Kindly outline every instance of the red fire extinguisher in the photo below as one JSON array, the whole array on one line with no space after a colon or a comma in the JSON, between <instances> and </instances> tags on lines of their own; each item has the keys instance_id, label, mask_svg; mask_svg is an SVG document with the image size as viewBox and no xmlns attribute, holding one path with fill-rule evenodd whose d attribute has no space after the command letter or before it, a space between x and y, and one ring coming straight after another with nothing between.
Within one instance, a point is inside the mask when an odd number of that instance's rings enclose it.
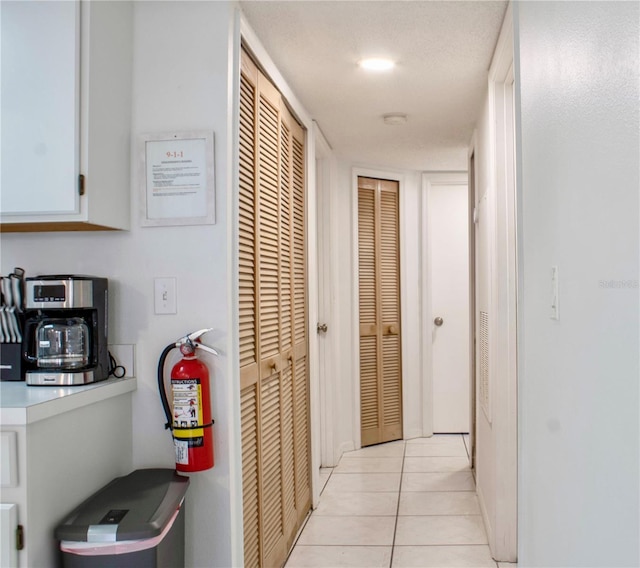
<instances>
[{"instance_id":1,"label":"red fire extinguisher","mask_svg":"<svg viewBox=\"0 0 640 568\"><path fill-rule=\"evenodd\" d=\"M195 472L211 469L214 465L213 424L210 405L210 380L208 368L197 356L196 350L201 349L218 356L214 349L201 343L197 340L211 329L203 329L192 333L165 347L160 358L158 368L158 383L161 400L167 420L164 428L172 430L175 452L176 470L182 472ZM165 361L170 351L175 348L179 349L184 357L173 366L170 374L171 388L171 405L168 399L165 387L164 374Z\"/></svg>"}]
</instances>

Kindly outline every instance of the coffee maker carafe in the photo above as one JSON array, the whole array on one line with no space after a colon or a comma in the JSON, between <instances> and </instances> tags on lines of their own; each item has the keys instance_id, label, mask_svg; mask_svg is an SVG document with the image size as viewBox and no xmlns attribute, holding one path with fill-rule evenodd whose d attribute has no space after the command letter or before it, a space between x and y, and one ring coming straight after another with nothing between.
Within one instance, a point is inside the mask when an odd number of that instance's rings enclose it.
<instances>
[{"instance_id":1,"label":"coffee maker carafe","mask_svg":"<svg viewBox=\"0 0 640 568\"><path fill-rule=\"evenodd\" d=\"M26 278L26 297L25 330L23 337L23 356L27 364L26 381L27 385L76 385L90 383L106 379L109 373L109 359L107 343L107 328L108 284L107 279L89 276L61 275Z\"/></svg>"}]
</instances>

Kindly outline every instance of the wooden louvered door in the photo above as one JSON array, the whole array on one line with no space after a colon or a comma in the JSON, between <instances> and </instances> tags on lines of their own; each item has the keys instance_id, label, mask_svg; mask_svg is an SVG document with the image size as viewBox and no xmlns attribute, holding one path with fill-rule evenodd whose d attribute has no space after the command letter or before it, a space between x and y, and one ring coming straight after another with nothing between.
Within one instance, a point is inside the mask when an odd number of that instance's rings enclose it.
<instances>
[{"instance_id":1,"label":"wooden louvered door","mask_svg":"<svg viewBox=\"0 0 640 568\"><path fill-rule=\"evenodd\" d=\"M358 177L358 238L359 260L360 366L361 441L362 446L402 439L402 397L401 364L399 248L399 195L398 182Z\"/></svg>"},{"instance_id":2,"label":"wooden louvered door","mask_svg":"<svg viewBox=\"0 0 640 568\"><path fill-rule=\"evenodd\" d=\"M304 131L291 115L278 91L243 51L241 72L240 131L239 262L241 413L243 469L244 546L245 568L282 566L295 535L310 508L309 392L307 367L304 148Z\"/></svg>"}]
</instances>

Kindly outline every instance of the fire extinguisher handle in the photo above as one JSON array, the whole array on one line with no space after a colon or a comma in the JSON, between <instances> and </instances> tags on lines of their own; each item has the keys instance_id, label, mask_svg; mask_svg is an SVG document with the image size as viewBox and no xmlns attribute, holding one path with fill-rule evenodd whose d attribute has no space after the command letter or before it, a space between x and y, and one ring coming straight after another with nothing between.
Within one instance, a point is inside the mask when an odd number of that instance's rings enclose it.
<instances>
[{"instance_id":1,"label":"fire extinguisher handle","mask_svg":"<svg viewBox=\"0 0 640 568\"><path fill-rule=\"evenodd\" d=\"M198 349L202 349L214 355L219 356L219 353L213 348L209 346L205 345L201 343L197 343L195 344Z\"/></svg>"},{"instance_id":2,"label":"fire extinguisher handle","mask_svg":"<svg viewBox=\"0 0 640 568\"><path fill-rule=\"evenodd\" d=\"M204 350L214 355L219 356L219 353L213 348L209 346L203 344L198 340L201 336L213 330L213 328L205 328L200 330L190 333L175 344L176 347L179 348L185 343L191 344L193 346Z\"/></svg>"},{"instance_id":3,"label":"fire extinguisher handle","mask_svg":"<svg viewBox=\"0 0 640 568\"><path fill-rule=\"evenodd\" d=\"M205 328L188 334L187 339L191 341L195 341L197 340L203 335L214 329L212 328Z\"/></svg>"}]
</instances>

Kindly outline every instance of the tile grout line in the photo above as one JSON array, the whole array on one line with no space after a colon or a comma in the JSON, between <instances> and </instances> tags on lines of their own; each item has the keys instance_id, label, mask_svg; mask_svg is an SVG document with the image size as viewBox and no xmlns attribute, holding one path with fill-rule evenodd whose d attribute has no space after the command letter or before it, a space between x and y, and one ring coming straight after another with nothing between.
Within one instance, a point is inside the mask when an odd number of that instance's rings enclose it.
<instances>
[{"instance_id":1,"label":"tile grout line","mask_svg":"<svg viewBox=\"0 0 640 568\"><path fill-rule=\"evenodd\" d=\"M331 467L331 472L327 478L327 479L323 485L322 489L321 489L319 497L321 497L321 496L329 482L331 478L334 473L334 471L339 463L341 461L342 457L338 460L338 464L332 468ZM330 469L328 468L323 468L326 469Z\"/></svg>"},{"instance_id":2,"label":"tile grout line","mask_svg":"<svg viewBox=\"0 0 640 568\"><path fill-rule=\"evenodd\" d=\"M395 520L393 537L392 541L390 557L389 568L392 568L396 537L398 521L399 517L399 511L401 498L402 486L402 482L404 471L404 465L406 454L406 449L407 445L405 440L404 445L402 459L402 463L400 475L400 479L398 493L398 501L396 511L396 516Z\"/></svg>"},{"instance_id":3,"label":"tile grout line","mask_svg":"<svg viewBox=\"0 0 640 568\"><path fill-rule=\"evenodd\" d=\"M467 459L470 459L470 453L468 445L464 434L462 434L462 440L466 451L467 457ZM469 435L469 433L466 434Z\"/></svg>"}]
</instances>

